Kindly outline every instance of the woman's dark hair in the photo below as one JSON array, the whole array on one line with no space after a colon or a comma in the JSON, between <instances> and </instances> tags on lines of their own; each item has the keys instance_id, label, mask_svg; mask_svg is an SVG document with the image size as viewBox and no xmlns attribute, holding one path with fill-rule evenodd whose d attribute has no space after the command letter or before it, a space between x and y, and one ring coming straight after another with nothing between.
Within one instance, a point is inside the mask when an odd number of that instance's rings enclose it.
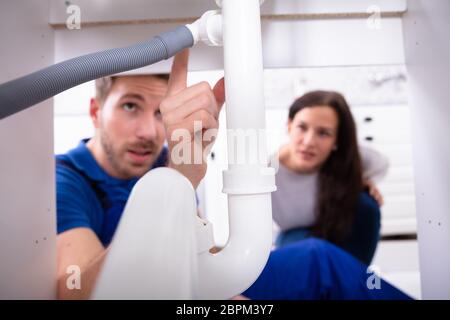
<instances>
[{"instance_id":1,"label":"woman's dark hair","mask_svg":"<svg viewBox=\"0 0 450 320\"><path fill-rule=\"evenodd\" d=\"M289 110L289 119L292 121L297 113L304 108L322 106L330 106L338 115L338 127L336 144L338 148L332 152L319 171L319 188L316 209L316 223L312 231L314 235L328 240L335 243L340 243L349 232L355 218L357 207L358 197L363 188L362 179L361 159L358 148L355 123L348 105L344 97L339 93L331 91L312 91L295 100Z\"/></svg>"}]
</instances>

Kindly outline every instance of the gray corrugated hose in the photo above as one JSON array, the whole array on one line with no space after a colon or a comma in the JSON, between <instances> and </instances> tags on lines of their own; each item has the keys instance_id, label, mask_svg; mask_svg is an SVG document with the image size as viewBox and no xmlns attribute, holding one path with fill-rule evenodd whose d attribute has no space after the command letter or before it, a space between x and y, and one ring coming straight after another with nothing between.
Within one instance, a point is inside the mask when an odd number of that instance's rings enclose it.
<instances>
[{"instance_id":1,"label":"gray corrugated hose","mask_svg":"<svg viewBox=\"0 0 450 320\"><path fill-rule=\"evenodd\" d=\"M155 37L149 41L127 47L112 49L90 54L68 60L51 66L28 75L5 83L0 85L0 119L10 116L75 86L98 78L150 65L171 57L181 50L193 46L194 42L193 36L187 27L181 26Z\"/></svg>"}]
</instances>

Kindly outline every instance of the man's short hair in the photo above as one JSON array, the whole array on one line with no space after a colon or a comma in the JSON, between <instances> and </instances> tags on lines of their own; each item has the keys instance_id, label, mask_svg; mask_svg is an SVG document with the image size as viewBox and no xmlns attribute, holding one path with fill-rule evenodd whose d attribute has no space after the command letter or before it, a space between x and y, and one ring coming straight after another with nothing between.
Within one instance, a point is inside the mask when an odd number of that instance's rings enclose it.
<instances>
[{"instance_id":1,"label":"man's short hair","mask_svg":"<svg viewBox=\"0 0 450 320\"><path fill-rule=\"evenodd\" d=\"M121 76L106 76L108 77L103 77L95 80L95 95L97 100L102 106L106 99L113 85L115 80ZM138 76L146 76L153 77L167 81L169 80L169 74L151 74L147 75L135 75Z\"/></svg>"}]
</instances>

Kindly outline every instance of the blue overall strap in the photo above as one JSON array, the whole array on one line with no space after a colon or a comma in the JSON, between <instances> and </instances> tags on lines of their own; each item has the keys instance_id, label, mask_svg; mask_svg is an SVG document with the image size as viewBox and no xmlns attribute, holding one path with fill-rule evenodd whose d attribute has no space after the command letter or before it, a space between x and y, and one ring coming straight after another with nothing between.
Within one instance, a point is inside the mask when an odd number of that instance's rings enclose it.
<instances>
[{"instance_id":1,"label":"blue overall strap","mask_svg":"<svg viewBox=\"0 0 450 320\"><path fill-rule=\"evenodd\" d=\"M105 192L99 188L96 182L88 177L85 173L74 166L70 161L66 161L59 158L56 158L56 164L64 167L77 173L85 179L91 187L95 193L100 202L101 202L102 208L107 208L111 207L110 201L109 200Z\"/></svg>"}]
</instances>

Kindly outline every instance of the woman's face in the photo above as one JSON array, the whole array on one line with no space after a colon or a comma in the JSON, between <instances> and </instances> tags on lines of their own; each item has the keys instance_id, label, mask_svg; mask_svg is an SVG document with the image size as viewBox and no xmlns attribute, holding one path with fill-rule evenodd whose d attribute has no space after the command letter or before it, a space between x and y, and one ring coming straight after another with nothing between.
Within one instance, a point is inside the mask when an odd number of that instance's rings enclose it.
<instances>
[{"instance_id":1,"label":"woman's face","mask_svg":"<svg viewBox=\"0 0 450 320\"><path fill-rule=\"evenodd\" d=\"M336 145L338 129L338 116L335 110L328 106L315 106L313 107L307 107L297 112L294 118L288 122L288 131L290 139L289 145L290 153L290 161L297 171L306 173L317 171L325 162Z\"/></svg>"}]
</instances>

